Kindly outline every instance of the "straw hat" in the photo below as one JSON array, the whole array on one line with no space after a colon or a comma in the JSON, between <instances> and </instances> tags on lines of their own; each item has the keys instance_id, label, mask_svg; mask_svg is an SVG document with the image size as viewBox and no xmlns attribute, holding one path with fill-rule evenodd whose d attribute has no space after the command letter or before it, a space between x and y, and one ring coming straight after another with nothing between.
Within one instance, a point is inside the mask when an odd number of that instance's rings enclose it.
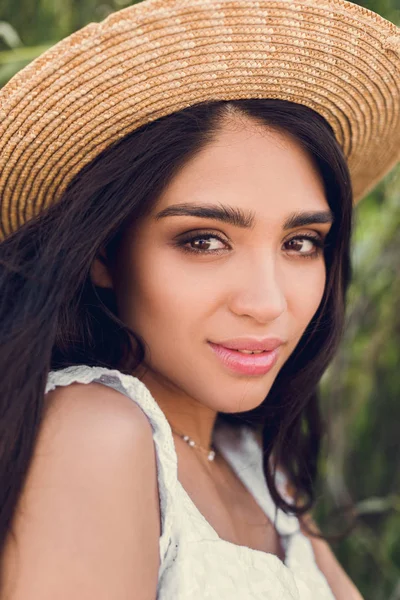
<instances>
[{"instance_id":1,"label":"straw hat","mask_svg":"<svg viewBox=\"0 0 400 600\"><path fill-rule=\"evenodd\" d=\"M143 124L202 101L253 98L279 98L306 105L321 114L331 125L348 161L356 201L362 198L400 159L400 30L392 23L364 8L344 0L145 0L112 14L100 24L92 23L58 43L14 76L0 92L0 239L58 200L77 172L108 146Z\"/></svg>"}]
</instances>

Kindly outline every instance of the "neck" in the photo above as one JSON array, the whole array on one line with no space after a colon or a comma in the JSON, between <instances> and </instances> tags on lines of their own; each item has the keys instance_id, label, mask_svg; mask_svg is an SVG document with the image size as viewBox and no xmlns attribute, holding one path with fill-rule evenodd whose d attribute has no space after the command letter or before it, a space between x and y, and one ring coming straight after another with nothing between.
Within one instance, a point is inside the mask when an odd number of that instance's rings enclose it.
<instances>
[{"instance_id":1,"label":"neck","mask_svg":"<svg viewBox=\"0 0 400 600\"><path fill-rule=\"evenodd\" d=\"M212 450L212 440L214 427L218 413L214 410L188 396L180 390L175 388L173 389L157 378L148 370L143 376L139 377L149 390L167 419L173 432L177 437L180 435L187 435L194 441L196 445L207 451ZM204 458L208 463L206 454L204 454ZM182 440L185 445L187 443Z\"/></svg>"}]
</instances>

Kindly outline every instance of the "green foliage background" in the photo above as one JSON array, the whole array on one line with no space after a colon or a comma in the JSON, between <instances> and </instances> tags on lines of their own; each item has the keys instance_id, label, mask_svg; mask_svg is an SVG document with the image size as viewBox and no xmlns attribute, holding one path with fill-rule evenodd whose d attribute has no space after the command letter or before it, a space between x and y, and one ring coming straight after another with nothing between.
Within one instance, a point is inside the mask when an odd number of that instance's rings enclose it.
<instances>
[{"instance_id":1,"label":"green foliage background","mask_svg":"<svg viewBox=\"0 0 400 600\"><path fill-rule=\"evenodd\" d=\"M345 523L342 519L334 522L328 513L353 500L358 517L356 527L346 539L332 546L339 560L367 600L400 600L400 280L400 169L398 165L385 179L356 209L356 224L353 241L353 254L354 275L349 298L347 327L340 351L321 383L323 409L331 432L325 444L320 467L319 499L314 516L324 532L332 533ZM111 12L132 4L129 0L0 0L0 86L5 84L16 72L57 41L90 22L102 20ZM400 0L367 0L359 3L400 25Z\"/></svg>"}]
</instances>

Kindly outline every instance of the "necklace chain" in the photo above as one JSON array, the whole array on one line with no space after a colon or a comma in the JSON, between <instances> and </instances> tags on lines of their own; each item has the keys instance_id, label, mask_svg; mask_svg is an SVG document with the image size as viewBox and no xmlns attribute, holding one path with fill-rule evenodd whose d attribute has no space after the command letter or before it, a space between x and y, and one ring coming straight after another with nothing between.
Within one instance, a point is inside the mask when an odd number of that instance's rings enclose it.
<instances>
[{"instance_id":1,"label":"necklace chain","mask_svg":"<svg viewBox=\"0 0 400 600\"><path fill-rule=\"evenodd\" d=\"M172 431L173 431L183 439L189 446L197 449L206 454L209 461L213 461L215 457L216 451L215 453L215 449L207 450L202 447L198 444L191 438L187 435L180 432L171 427Z\"/></svg>"}]
</instances>

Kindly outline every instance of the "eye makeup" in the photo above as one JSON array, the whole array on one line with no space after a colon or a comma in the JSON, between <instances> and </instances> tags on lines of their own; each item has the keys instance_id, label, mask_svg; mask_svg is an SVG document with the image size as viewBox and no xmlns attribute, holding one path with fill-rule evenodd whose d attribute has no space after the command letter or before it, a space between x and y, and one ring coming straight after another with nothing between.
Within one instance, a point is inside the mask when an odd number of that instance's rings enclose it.
<instances>
[{"instance_id":1,"label":"eye makeup","mask_svg":"<svg viewBox=\"0 0 400 600\"><path fill-rule=\"evenodd\" d=\"M190 247L191 243L202 242L206 244L210 244L212 240L217 240L223 244L229 246L228 242L219 235L210 231L196 232L196 235L193 231L188 234L182 236L177 240L175 240L174 245L184 252L192 254L205 255L219 255L224 253L228 250L225 248L212 249L206 248L198 248ZM326 245L322 235L306 233L297 233L285 241L285 245L296 241L300 244L306 240L312 242L314 247L314 251L305 253L301 252L295 252L298 258L305 258L309 259L318 258L322 253ZM289 254L292 255L290 249Z\"/></svg>"}]
</instances>

